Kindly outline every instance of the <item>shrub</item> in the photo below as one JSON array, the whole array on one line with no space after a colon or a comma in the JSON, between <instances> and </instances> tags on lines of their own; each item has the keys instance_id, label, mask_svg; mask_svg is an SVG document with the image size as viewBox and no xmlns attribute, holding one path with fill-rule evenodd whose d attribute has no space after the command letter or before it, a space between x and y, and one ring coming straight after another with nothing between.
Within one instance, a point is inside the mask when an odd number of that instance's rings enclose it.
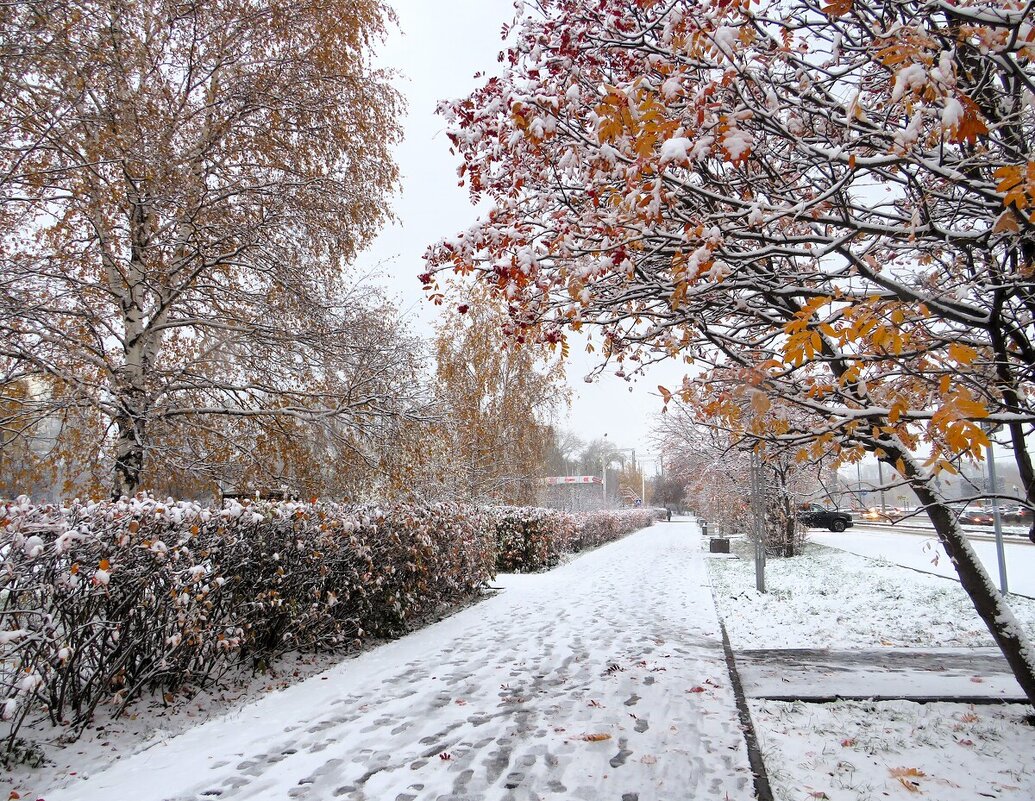
<instances>
[{"instance_id":1,"label":"shrub","mask_svg":"<svg viewBox=\"0 0 1035 801\"><path fill-rule=\"evenodd\" d=\"M530 507L496 507L491 510L498 552L496 567L499 572L534 572L553 566L564 553L573 553L618 539L636 530L652 525L654 518L652 510L611 510L587 512L576 516L559 511Z\"/></svg>"},{"instance_id":2,"label":"shrub","mask_svg":"<svg viewBox=\"0 0 1035 801\"><path fill-rule=\"evenodd\" d=\"M170 691L190 683L201 683L243 655L265 662L295 648L349 647L366 637L397 635L412 618L473 594L495 573L496 549L485 512L460 504L363 506L285 503L232 504L218 511L187 502L159 501L144 497L116 503L75 503L68 507L34 506L24 499L0 506L0 717L10 724L9 745L28 714L45 707L53 723L85 724L100 701L124 705L145 690Z\"/></svg>"},{"instance_id":3,"label":"shrub","mask_svg":"<svg viewBox=\"0 0 1035 801\"><path fill-rule=\"evenodd\" d=\"M535 572L555 565L562 554L573 550L572 544L576 536L576 519L571 515L560 511L533 507L493 507L490 512L494 529L497 552L496 569L501 572Z\"/></svg>"}]
</instances>

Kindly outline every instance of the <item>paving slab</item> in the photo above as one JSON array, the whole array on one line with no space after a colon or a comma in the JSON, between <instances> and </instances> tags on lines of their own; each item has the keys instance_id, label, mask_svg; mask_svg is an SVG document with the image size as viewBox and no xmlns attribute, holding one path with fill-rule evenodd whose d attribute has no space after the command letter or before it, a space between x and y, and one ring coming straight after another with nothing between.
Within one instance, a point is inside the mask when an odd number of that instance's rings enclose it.
<instances>
[{"instance_id":1,"label":"paving slab","mask_svg":"<svg viewBox=\"0 0 1035 801\"><path fill-rule=\"evenodd\" d=\"M968 703L986 701L1012 701L1025 702L1026 698L1000 651L994 648L881 648L877 649L754 649L735 651L736 664L746 695L751 698L821 700L836 698L948 700L955 698Z\"/></svg>"}]
</instances>

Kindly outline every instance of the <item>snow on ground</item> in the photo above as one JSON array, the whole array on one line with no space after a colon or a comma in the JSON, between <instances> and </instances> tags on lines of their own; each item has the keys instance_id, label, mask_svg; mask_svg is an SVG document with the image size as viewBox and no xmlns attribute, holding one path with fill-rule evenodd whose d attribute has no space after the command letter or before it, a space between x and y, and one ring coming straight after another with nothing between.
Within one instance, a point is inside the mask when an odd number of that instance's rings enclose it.
<instances>
[{"instance_id":1,"label":"snow on ground","mask_svg":"<svg viewBox=\"0 0 1035 801\"><path fill-rule=\"evenodd\" d=\"M684 798L752 799L747 760L721 650L706 561L734 648L860 648L850 681L874 667L874 650L962 650L988 658L990 640L956 583L815 545L802 558L768 561L769 595L755 593L752 561L705 559L696 524L674 520L584 555L545 575L499 577L502 592L439 623L357 656L283 690L282 685L313 666L283 667L278 677L261 679L265 696L173 737L169 729L213 713L216 698L181 706L179 724L143 712L123 729L107 724L71 748L85 751L79 763L12 776L21 798L51 801L202 801L206 799L343 799L379 801L582 799L623 801ZM1035 728L1021 722L1031 708L1023 705L918 704L904 701L811 703L755 699L749 701L777 801L860 801L925 797L945 801L985 798L1025 801L1035 798ZM1014 609L1029 630L1035 629L1035 603L1012 598ZM92 769L88 760L123 755L106 770Z\"/></svg>"},{"instance_id":2,"label":"snow on ground","mask_svg":"<svg viewBox=\"0 0 1035 801\"><path fill-rule=\"evenodd\" d=\"M711 573L720 612L734 648L825 648L995 646L990 635L960 584L873 559L811 544L802 558L766 560L766 594L756 593L754 565L750 558L710 560ZM1035 601L1011 595L1010 606L1025 629L1035 638ZM810 535L810 540L822 542L844 535Z\"/></svg>"},{"instance_id":3,"label":"snow on ground","mask_svg":"<svg viewBox=\"0 0 1035 801\"><path fill-rule=\"evenodd\" d=\"M692 524L661 524L589 553L547 574L499 577L503 592L452 617L352 659L320 675L174 737L139 744L140 751L91 776L49 775L48 786L30 788L49 801L231 799L344 799L379 801L397 799L626 799L717 798L744 801L753 797L749 768L696 529ZM28 788L18 787L23 798L36 798Z\"/></svg>"},{"instance_id":4,"label":"snow on ground","mask_svg":"<svg viewBox=\"0 0 1035 801\"><path fill-rule=\"evenodd\" d=\"M928 535L876 530L854 529L841 533L813 531L808 534L811 541L864 556L883 559L893 563L956 579L955 570L933 533ZM1018 593L1035 598L1035 546L1025 540L1012 542L1007 538L1004 547L1008 587L1011 593ZM996 586L999 582L998 564L994 542L972 540L971 543Z\"/></svg>"},{"instance_id":5,"label":"snow on ground","mask_svg":"<svg viewBox=\"0 0 1035 801\"><path fill-rule=\"evenodd\" d=\"M1035 728L1022 721L1031 708L1020 705L972 706L950 703L919 704L905 701L816 703L753 701L750 706L774 794L779 801L889 801L923 798L939 801L977 801L982 798L1003 801L1031 801L1035 796L1035 781L1031 757L1035 744Z\"/></svg>"},{"instance_id":6,"label":"snow on ground","mask_svg":"<svg viewBox=\"0 0 1035 801\"><path fill-rule=\"evenodd\" d=\"M752 699L749 703L769 777L778 801L863 801L925 797L946 801L971 801L978 798L1030 801L1035 797L1035 727L1023 721L1033 710L1025 704L972 705L956 703L921 704L907 701L813 703ZM941 671L909 675L886 660L884 668L874 667L874 650L905 656L905 647L919 652L972 653L978 663L996 653L989 634L957 582L813 544L801 558L767 560L767 594L756 593L754 565L750 558L709 561L718 607L735 649L858 649L854 670L802 670L800 677L779 667L779 654L769 654L769 669L810 692L849 695L877 679L880 688L936 696L947 686ZM1035 601L1011 596L1011 607L1028 632L1035 636ZM738 659L747 692L765 687L750 659ZM987 689L1002 677L976 674L954 686ZM735 540L734 547L746 556L750 549ZM811 536L824 542L841 536ZM879 671L866 682L866 669Z\"/></svg>"}]
</instances>

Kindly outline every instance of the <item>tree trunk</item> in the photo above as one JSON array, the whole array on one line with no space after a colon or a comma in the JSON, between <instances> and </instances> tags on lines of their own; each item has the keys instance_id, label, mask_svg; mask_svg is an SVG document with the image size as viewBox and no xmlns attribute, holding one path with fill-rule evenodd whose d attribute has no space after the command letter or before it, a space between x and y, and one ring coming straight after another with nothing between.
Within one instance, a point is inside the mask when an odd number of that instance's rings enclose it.
<instances>
[{"instance_id":1,"label":"tree trunk","mask_svg":"<svg viewBox=\"0 0 1035 801\"><path fill-rule=\"evenodd\" d=\"M962 530L955 515L942 498L929 489L930 477L925 469L903 449L881 443L886 455L882 460L893 467L905 468L904 476L928 513L937 534L959 577L961 585L971 598L977 612L986 625L996 643L1006 658L1015 677L1031 704L1035 707L1035 651L1004 599L988 575Z\"/></svg>"},{"instance_id":2,"label":"tree trunk","mask_svg":"<svg viewBox=\"0 0 1035 801\"><path fill-rule=\"evenodd\" d=\"M115 454L116 458L111 496L114 501L124 496L132 497L139 487L144 463L145 415L142 410L131 404L125 404L122 412L115 420L118 431Z\"/></svg>"}]
</instances>

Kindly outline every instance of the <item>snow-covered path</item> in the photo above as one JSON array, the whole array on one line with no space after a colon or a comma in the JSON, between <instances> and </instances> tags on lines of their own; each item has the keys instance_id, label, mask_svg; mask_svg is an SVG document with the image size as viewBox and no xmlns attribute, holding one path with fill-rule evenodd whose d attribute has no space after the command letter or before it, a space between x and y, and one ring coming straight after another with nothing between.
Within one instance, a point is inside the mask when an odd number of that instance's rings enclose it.
<instances>
[{"instance_id":1,"label":"snow-covered path","mask_svg":"<svg viewBox=\"0 0 1035 801\"><path fill-rule=\"evenodd\" d=\"M627 801L681 798L752 799L752 783L696 525L664 522L585 555L547 574L500 577L504 592L439 623L361 655L303 683L146 749L64 789L43 794L50 801L195 799L416 801L426 799L573 799Z\"/></svg>"}]
</instances>

